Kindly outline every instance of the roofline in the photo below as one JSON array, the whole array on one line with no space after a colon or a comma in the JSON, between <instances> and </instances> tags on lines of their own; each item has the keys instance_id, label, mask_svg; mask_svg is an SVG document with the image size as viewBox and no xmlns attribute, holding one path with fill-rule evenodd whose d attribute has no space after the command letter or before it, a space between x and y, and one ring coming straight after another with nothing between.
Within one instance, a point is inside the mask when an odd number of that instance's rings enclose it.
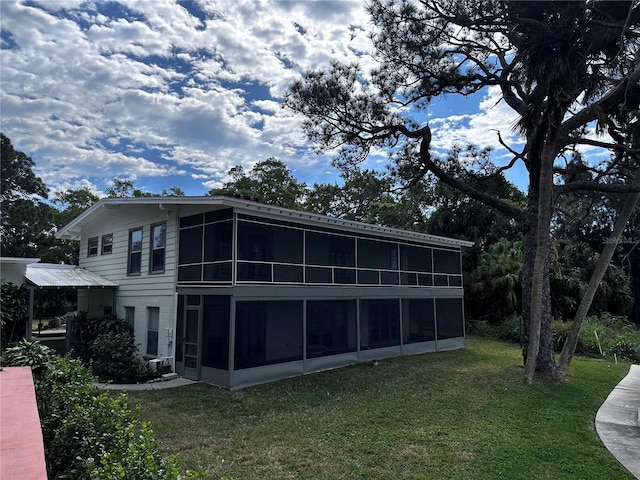
<instances>
[{"instance_id":1,"label":"roofline","mask_svg":"<svg viewBox=\"0 0 640 480\"><path fill-rule=\"evenodd\" d=\"M63 239L78 239L82 225L92 217L100 208L118 208L122 205L158 205L159 209L165 206L200 205L223 205L276 218L302 222L308 224L313 223L347 229L353 231L377 234L384 236L405 238L410 240L454 246L467 247L473 246L474 242L410 231L321 215L309 212L270 205L243 198L224 196L179 197L147 197L105 198L100 200L56 233L56 238Z\"/></svg>"}]
</instances>

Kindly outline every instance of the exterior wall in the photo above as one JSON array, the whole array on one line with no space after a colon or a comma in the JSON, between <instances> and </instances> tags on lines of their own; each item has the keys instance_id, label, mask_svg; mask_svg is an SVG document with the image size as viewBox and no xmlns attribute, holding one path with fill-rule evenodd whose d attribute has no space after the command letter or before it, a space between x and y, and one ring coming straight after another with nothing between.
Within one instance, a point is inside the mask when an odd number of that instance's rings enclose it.
<instances>
[{"instance_id":1,"label":"exterior wall","mask_svg":"<svg viewBox=\"0 0 640 480\"><path fill-rule=\"evenodd\" d=\"M115 292L115 307L112 312L119 318L125 318L125 307L133 307L135 313L134 320L135 340L141 356L146 357L147 345L148 307L159 307L158 346L157 357L173 357L173 327L175 323L175 283L176 241L176 218L179 210L173 206L164 210L155 205L130 205L118 209L104 208L99 217L82 228L79 265L119 285ZM150 246L151 226L166 221L165 268L163 273L150 273ZM113 293L106 291L89 290L78 292L79 309L95 316L103 315L105 306L113 306ZM128 275L129 245L129 231L141 227L143 228L141 258L141 271L139 275ZM107 254L102 254L102 235L113 234L112 252ZM98 255L88 256L89 238L99 238Z\"/></svg>"},{"instance_id":2,"label":"exterior wall","mask_svg":"<svg viewBox=\"0 0 640 480\"><path fill-rule=\"evenodd\" d=\"M355 252L339 252L326 265L291 243L291 238L305 238L305 234L276 237L272 243L277 259L245 257L256 245L245 246L241 255L237 235L240 214L245 222L261 223L262 213L253 211L244 215L242 209L234 208L233 229L223 231L231 236L226 245L207 245L207 223L228 222L215 214L204 217L203 228L202 259L186 265L200 265L202 276L198 281L180 281L178 270L179 263L180 219L214 210L229 209L229 205L165 205L124 202L120 204L107 204L82 225L79 265L119 285L115 292L115 306L110 291L79 291L79 305L92 314L101 316L110 305L118 317L132 321L141 357L168 358L178 373L228 388L235 388L378 358L464 347L464 319L460 335L426 341L414 341L403 337L402 299L431 299L463 298L461 268L454 257L452 271L437 270L434 252L438 250L459 256L461 246L454 241L422 240L412 234L378 234L362 227L343 228L337 224L320 226L313 222L264 213L264 225L362 239L362 249L357 239ZM307 301L356 301L357 329L349 332L349 349L323 355L307 351ZM184 317L186 310L179 307L188 296L227 296L227 324L217 319L218 331L207 331L217 343L226 334L223 358L228 357L228 366L219 368L207 367L202 364L204 299L199 307L189 306L192 316L194 308L200 308L197 351L198 363L187 367L184 352L187 343ZM302 305L302 318L288 318L289 313L270 303L263 336L265 355L273 364L248 363L238 368L234 366L237 308L240 303L294 301ZM399 315L396 337L390 343L378 342L374 349L362 344L363 330L367 328L366 315L361 310L365 302L390 298L397 302ZM150 273L150 238L151 226L166 221L165 268L162 273ZM128 275L130 230L143 228L140 275ZM149 308L158 308L157 352L147 356ZM263 276L238 280L237 262L252 266L268 265L272 272L266 281ZM404 247L430 248L428 266L402 261ZM370 250L364 264L353 263L358 253L367 253L365 246L370 240L397 246L391 261L387 252ZM206 267L217 263L233 264L232 275L212 281L206 279ZM307 267L331 271L330 283L321 283L307 276ZM113 234L111 253L102 253L102 235ZM89 255L89 239L98 237L97 255ZM361 282L359 275L368 271L378 275L378 284L371 284L370 274ZM273 272L279 264L287 271L278 279ZM208 355L220 346L207 341ZM182 254L189 257L199 249L190 247ZM289 275L294 270L305 274ZM328 337L337 332L325 331ZM263 255L258 244L257 255ZM216 258L207 261L207 254Z\"/></svg>"},{"instance_id":3,"label":"exterior wall","mask_svg":"<svg viewBox=\"0 0 640 480\"><path fill-rule=\"evenodd\" d=\"M396 345L368 349L362 348L360 339L367 326L367 315L362 310L362 302L383 299L403 300L428 299L458 299L462 309L463 289L410 288L396 287L339 287L281 286L264 285L260 286L238 286L234 288L216 287L203 289L191 288L178 289L178 295L224 295L230 297L231 303L229 322L229 370L201 367L195 379L232 389L241 388L252 385L372 360L404 355L427 353L461 348L465 347L464 324L462 322L462 335L451 338L438 338L431 341L408 343L403 340L403 307L399 303L399 339ZM303 302L302 317L300 321L303 325L301 329L291 328L287 331L302 331L302 346L304 353L301 359L279 363L261 365L249 368L234 368L236 317L235 312L237 303L262 302L298 301ZM313 357L309 355L306 335L307 329L307 302L319 300L334 301L353 300L357 302L357 347L354 351L332 355ZM270 340L277 339L294 347L301 339L287 334L280 328L276 330L267 331L265 354L269 355L268 346L273 344ZM178 368L179 375L185 373ZM434 325L437 320L434 313Z\"/></svg>"}]
</instances>

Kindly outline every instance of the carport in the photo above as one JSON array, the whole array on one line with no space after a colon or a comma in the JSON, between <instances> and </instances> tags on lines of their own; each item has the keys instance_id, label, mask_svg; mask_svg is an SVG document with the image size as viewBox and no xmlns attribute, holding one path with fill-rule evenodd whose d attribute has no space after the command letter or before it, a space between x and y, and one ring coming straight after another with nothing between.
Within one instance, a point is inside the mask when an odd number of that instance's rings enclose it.
<instances>
[{"instance_id":1,"label":"carport","mask_svg":"<svg viewBox=\"0 0 640 480\"><path fill-rule=\"evenodd\" d=\"M110 305L104 307L105 313L115 312L116 293L117 284L85 269L73 265L33 263L27 265L25 273L26 285L29 290L29 317L27 326L26 337L31 340L32 334L32 325L34 317L35 291L39 289L57 289L70 288L75 290L84 289L89 291L86 302L90 304L91 292L97 290L103 295L105 288L113 291L109 297ZM78 305L78 310L84 310L80 305Z\"/></svg>"}]
</instances>

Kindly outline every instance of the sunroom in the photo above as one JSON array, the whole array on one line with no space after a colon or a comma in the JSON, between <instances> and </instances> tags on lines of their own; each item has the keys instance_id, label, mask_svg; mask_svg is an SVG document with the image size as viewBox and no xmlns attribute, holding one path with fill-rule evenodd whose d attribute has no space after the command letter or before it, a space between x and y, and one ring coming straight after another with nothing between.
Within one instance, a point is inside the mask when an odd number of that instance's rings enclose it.
<instances>
[{"instance_id":1,"label":"sunroom","mask_svg":"<svg viewBox=\"0 0 640 480\"><path fill-rule=\"evenodd\" d=\"M177 306L175 368L180 375L229 388L235 388L380 358L461 348L465 346L461 252L468 242L272 208L260 209L251 204L251 208L185 209L179 221L177 272Z\"/></svg>"}]
</instances>

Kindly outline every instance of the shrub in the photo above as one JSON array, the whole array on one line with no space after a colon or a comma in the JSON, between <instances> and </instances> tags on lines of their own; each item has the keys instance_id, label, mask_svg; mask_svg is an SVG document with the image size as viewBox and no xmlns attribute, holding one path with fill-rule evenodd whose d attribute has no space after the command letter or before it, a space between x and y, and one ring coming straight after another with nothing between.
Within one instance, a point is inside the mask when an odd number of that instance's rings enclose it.
<instances>
[{"instance_id":1,"label":"shrub","mask_svg":"<svg viewBox=\"0 0 640 480\"><path fill-rule=\"evenodd\" d=\"M522 334L523 333L522 318L520 315L512 315L505 320L497 327L496 334L500 339L520 343Z\"/></svg>"},{"instance_id":2,"label":"shrub","mask_svg":"<svg viewBox=\"0 0 640 480\"><path fill-rule=\"evenodd\" d=\"M15 345L7 349L5 361L7 365L20 366L30 366L34 375L37 375L45 369L47 365L55 356L55 350L43 345L36 341L30 342L24 339Z\"/></svg>"},{"instance_id":3,"label":"shrub","mask_svg":"<svg viewBox=\"0 0 640 480\"><path fill-rule=\"evenodd\" d=\"M42 429L49 478L71 478L79 480L124 478L131 479L176 480L180 478L178 467L174 458L164 459L160 453L149 425L141 422L137 412L131 413L124 394L114 399L94 386L92 374L79 360L51 355L50 359L33 375ZM25 365L33 359L43 359L50 354L45 347L36 343L24 341L14 348L8 359L12 361L11 365ZM186 478L196 478L192 473L187 472Z\"/></svg>"},{"instance_id":4,"label":"shrub","mask_svg":"<svg viewBox=\"0 0 640 480\"><path fill-rule=\"evenodd\" d=\"M616 354L618 358L626 358L640 364L640 332L623 317L604 314L597 317L587 317L583 324L579 335L575 353L590 356L599 357ZM556 351L561 351L571 328L571 322L553 321L554 346Z\"/></svg>"},{"instance_id":5,"label":"shrub","mask_svg":"<svg viewBox=\"0 0 640 480\"><path fill-rule=\"evenodd\" d=\"M138 349L135 345L133 333L129 332L109 333L105 333L98 335L90 347L91 359L92 360L91 367L95 375L102 379L106 380L121 381L132 377L136 375L140 366L139 362L136 355Z\"/></svg>"}]
</instances>

